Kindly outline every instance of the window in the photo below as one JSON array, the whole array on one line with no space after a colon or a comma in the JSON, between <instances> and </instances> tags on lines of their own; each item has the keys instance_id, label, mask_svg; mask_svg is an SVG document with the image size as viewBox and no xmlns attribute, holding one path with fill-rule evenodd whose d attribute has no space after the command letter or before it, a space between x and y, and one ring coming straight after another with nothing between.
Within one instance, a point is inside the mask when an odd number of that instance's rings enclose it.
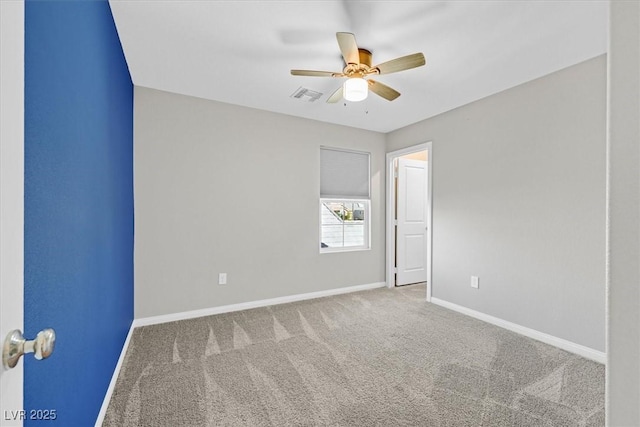
<instances>
[{"instance_id":1,"label":"window","mask_svg":"<svg viewBox=\"0 0 640 427\"><path fill-rule=\"evenodd\" d=\"M369 153L340 150L322 147L321 152L320 223L320 252L329 252L370 249L370 189Z\"/></svg>"},{"instance_id":2,"label":"window","mask_svg":"<svg viewBox=\"0 0 640 427\"><path fill-rule=\"evenodd\" d=\"M321 229L320 233L321 239L321 252L330 252L346 250L365 249L369 248L369 200L339 200L321 199L320 207Z\"/></svg>"}]
</instances>

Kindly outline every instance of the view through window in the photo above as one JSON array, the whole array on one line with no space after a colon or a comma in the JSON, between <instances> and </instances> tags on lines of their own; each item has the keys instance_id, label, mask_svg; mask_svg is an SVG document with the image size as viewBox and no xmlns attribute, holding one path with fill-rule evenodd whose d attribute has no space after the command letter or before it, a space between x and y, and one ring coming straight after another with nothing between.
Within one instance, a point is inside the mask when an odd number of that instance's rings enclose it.
<instances>
[{"instance_id":1,"label":"view through window","mask_svg":"<svg viewBox=\"0 0 640 427\"><path fill-rule=\"evenodd\" d=\"M358 200L333 200L321 199L321 248L368 248L368 227L369 205L368 201Z\"/></svg>"}]
</instances>

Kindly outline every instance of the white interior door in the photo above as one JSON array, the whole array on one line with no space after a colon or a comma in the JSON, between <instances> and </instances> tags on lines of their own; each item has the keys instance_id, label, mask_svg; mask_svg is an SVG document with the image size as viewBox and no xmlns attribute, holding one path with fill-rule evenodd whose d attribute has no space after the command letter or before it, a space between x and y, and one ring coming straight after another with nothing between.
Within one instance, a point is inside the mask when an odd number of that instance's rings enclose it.
<instances>
[{"instance_id":1,"label":"white interior door","mask_svg":"<svg viewBox=\"0 0 640 427\"><path fill-rule=\"evenodd\" d=\"M24 1L0 1L0 91L1 95L0 100L0 344L9 332L15 329L23 330L23 279L24 167ZM21 360L15 368L6 371L0 365L0 426L22 426L23 411L23 364Z\"/></svg>"},{"instance_id":2,"label":"white interior door","mask_svg":"<svg viewBox=\"0 0 640 427\"><path fill-rule=\"evenodd\" d=\"M427 281L427 162L419 160L414 160L398 158L397 206L396 279L396 286Z\"/></svg>"}]
</instances>

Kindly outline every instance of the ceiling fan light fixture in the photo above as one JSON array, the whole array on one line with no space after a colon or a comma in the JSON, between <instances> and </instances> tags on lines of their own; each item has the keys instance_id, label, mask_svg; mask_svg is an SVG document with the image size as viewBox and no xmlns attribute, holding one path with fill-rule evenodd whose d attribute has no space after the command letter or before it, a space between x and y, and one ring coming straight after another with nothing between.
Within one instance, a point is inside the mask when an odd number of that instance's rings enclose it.
<instances>
[{"instance_id":1,"label":"ceiling fan light fixture","mask_svg":"<svg viewBox=\"0 0 640 427\"><path fill-rule=\"evenodd\" d=\"M367 98L368 92L368 84L366 80L362 78L349 78L344 82L343 89L343 95L346 100L352 102L358 102L363 100Z\"/></svg>"}]
</instances>

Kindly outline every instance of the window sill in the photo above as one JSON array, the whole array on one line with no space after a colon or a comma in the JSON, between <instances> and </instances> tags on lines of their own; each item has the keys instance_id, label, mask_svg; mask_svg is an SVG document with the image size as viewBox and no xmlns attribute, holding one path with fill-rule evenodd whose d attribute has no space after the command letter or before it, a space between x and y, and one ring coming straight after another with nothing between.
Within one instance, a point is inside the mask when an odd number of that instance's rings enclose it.
<instances>
[{"instance_id":1,"label":"window sill","mask_svg":"<svg viewBox=\"0 0 640 427\"><path fill-rule=\"evenodd\" d=\"M369 247L349 247L345 248L321 248L320 250L320 254L335 253L351 252L364 251L369 251L372 249Z\"/></svg>"}]
</instances>

